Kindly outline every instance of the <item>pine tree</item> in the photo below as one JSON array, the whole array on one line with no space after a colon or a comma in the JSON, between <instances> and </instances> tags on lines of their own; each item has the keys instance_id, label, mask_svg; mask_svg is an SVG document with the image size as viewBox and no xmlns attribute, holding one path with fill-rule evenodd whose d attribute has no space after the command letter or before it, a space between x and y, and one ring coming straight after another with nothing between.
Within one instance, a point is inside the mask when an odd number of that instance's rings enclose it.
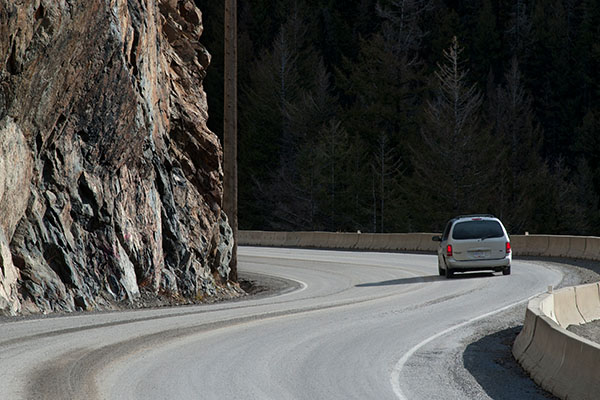
<instances>
[{"instance_id":1,"label":"pine tree","mask_svg":"<svg viewBox=\"0 0 600 400\"><path fill-rule=\"evenodd\" d=\"M496 16L490 0L483 0L477 19L477 23L473 34L472 43L471 59L473 67L473 71L474 77L480 80L484 79L489 70L496 73L499 66L502 55L502 48L500 35L496 23Z\"/></svg>"},{"instance_id":2,"label":"pine tree","mask_svg":"<svg viewBox=\"0 0 600 400\"><path fill-rule=\"evenodd\" d=\"M543 178L540 173L543 169L543 161L540 154L542 137L539 125L535 122L531 104L531 99L524 90L517 59L513 58L510 68L505 75L505 85L497 87L489 96L489 117L493 127L493 133L501 144L501 160L495 179L498 184L497 191L498 195L493 206L494 211L503 221L508 230L512 233L522 232L527 229L530 222L529 218L535 211L537 194L544 186Z\"/></svg>"},{"instance_id":3,"label":"pine tree","mask_svg":"<svg viewBox=\"0 0 600 400\"><path fill-rule=\"evenodd\" d=\"M494 193L495 185L490 174L497 162L497 147L488 127L484 125L481 116L482 96L476 85L467 83L467 72L464 68L461 56L463 50L454 36L450 49L444 51L445 63L439 64L435 76L436 82L436 97L427 103L421 136L422 142L413 147L413 161L415 172L413 179L413 205L422 212L418 214L430 216L432 220L421 222L427 226L432 226L436 222L461 213L488 212L489 193Z\"/></svg>"},{"instance_id":4,"label":"pine tree","mask_svg":"<svg viewBox=\"0 0 600 400\"><path fill-rule=\"evenodd\" d=\"M240 99L240 144L239 148L240 176L240 214L251 216L252 220L243 227L264 226L264 221L268 220L276 207L292 208L290 213L302 215L294 210L294 206L279 197L282 193L273 189L274 181L280 186L289 186L291 197L296 177L296 162L295 158L298 139L290 111L302 98L305 79L300 72L302 59L298 56L305 50L303 41L305 30L302 24L297 20L302 17L293 13L273 41L272 48L265 50L253 65L253 69L249 74L249 81L243 82Z\"/></svg>"},{"instance_id":5,"label":"pine tree","mask_svg":"<svg viewBox=\"0 0 600 400\"><path fill-rule=\"evenodd\" d=\"M569 140L575 127L575 116L578 112L579 93L571 91L569 87L569 82L576 82L577 78L573 74L573 64L570 52L572 47L569 20L562 0L553 0L548 2L536 2L532 17L532 42L526 57L522 60L528 87L534 94L534 109L538 118L543 124L544 134L543 150L546 158L555 161L561 156L569 156Z\"/></svg>"},{"instance_id":6,"label":"pine tree","mask_svg":"<svg viewBox=\"0 0 600 400\"><path fill-rule=\"evenodd\" d=\"M398 220L399 214L398 209L404 204L400 201L401 197L399 188L401 179L403 175L402 165L402 161L396 153L396 148L390 145L389 140L385 133L381 133L378 139L376 148L374 150L371 162L371 167L373 179L373 231L383 233L390 230L390 227L401 225Z\"/></svg>"},{"instance_id":7,"label":"pine tree","mask_svg":"<svg viewBox=\"0 0 600 400\"><path fill-rule=\"evenodd\" d=\"M528 7L529 3L527 0L513 0L512 3L510 17L506 31L510 49L513 56L521 57L530 44L531 24L530 11Z\"/></svg>"}]
</instances>

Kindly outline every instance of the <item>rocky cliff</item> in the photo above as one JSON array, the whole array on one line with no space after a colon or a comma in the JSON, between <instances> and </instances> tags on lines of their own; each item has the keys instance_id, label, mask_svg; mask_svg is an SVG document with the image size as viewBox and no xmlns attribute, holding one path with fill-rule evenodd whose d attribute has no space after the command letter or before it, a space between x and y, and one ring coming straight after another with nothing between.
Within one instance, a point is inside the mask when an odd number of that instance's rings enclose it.
<instances>
[{"instance_id":1,"label":"rocky cliff","mask_svg":"<svg viewBox=\"0 0 600 400\"><path fill-rule=\"evenodd\" d=\"M222 209L222 150L217 137L206 128L207 108L202 82L211 57L199 40L202 33L201 12L191 0L0 0L0 313L10 314L108 308L120 302L135 302L143 294L160 295L186 301L235 290L228 282L231 233Z\"/></svg>"}]
</instances>

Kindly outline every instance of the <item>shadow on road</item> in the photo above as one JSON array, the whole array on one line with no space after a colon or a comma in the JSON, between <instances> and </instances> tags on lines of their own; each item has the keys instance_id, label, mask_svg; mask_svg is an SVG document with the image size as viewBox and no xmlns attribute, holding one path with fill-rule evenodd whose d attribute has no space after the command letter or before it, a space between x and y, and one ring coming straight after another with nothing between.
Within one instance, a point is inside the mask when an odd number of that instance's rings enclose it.
<instances>
[{"instance_id":1,"label":"shadow on road","mask_svg":"<svg viewBox=\"0 0 600 400\"><path fill-rule=\"evenodd\" d=\"M468 345L463 354L464 367L474 378L491 399L498 400L517 400L521 399L534 400L557 399L537 386L528 376L516 361L511 353L513 342L523 326L519 326L500 331L484 337L479 340Z\"/></svg>"},{"instance_id":2,"label":"shadow on road","mask_svg":"<svg viewBox=\"0 0 600 400\"><path fill-rule=\"evenodd\" d=\"M356 287L374 287L387 286L411 284L418 283L422 283L444 281L448 282L454 280L484 278L489 278L493 276L493 273L489 272L477 272L475 273L459 273L455 275L450 279L448 279L444 276L435 275L421 276L406 278L402 278L379 282L360 284L356 285Z\"/></svg>"},{"instance_id":3,"label":"shadow on road","mask_svg":"<svg viewBox=\"0 0 600 400\"><path fill-rule=\"evenodd\" d=\"M430 276L422 276L406 278L403 278L391 280L379 282L359 284L355 287L371 287L388 286L409 284L429 282L440 281L445 280L445 278L437 275L432 275Z\"/></svg>"}]
</instances>

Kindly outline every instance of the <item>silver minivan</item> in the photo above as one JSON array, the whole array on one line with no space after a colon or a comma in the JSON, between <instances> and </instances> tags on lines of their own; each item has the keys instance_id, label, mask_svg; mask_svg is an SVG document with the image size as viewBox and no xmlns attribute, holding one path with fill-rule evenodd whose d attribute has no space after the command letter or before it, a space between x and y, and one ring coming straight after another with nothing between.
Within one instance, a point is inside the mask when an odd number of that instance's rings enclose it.
<instances>
[{"instance_id":1,"label":"silver minivan","mask_svg":"<svg viewBox=\"0 0 600 400\"><path fill-rule=\"evenodd\" d=\"M483 214L479 215L465 215L456 217L447 222L442 236L434 236L432 240L440 242L438 250L438 269L439 275L451 278L455 272L489 270L509 275L511 271L512 256L510 239L501 221L492 215Z\"/></svg>"}]
</instances>

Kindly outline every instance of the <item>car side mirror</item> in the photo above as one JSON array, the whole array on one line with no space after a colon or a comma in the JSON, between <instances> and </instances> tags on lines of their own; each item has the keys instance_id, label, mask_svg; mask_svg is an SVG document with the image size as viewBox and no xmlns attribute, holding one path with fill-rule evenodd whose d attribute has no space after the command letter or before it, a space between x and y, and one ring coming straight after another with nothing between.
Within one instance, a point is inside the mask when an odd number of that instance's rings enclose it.
<instances>
[{"instance_id":1,"label":"car side mirror","mask_svg":"<svg viewBox=\"0 0 600 400\"><path fill-rule=\"evenodd\" d=\"M439 242L443 241L442 240L441 236L433 236L432 239L432 241Z\"/></svg>"}]
</instances>

